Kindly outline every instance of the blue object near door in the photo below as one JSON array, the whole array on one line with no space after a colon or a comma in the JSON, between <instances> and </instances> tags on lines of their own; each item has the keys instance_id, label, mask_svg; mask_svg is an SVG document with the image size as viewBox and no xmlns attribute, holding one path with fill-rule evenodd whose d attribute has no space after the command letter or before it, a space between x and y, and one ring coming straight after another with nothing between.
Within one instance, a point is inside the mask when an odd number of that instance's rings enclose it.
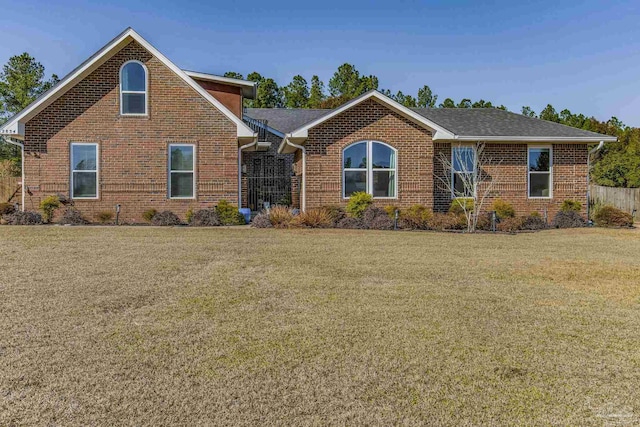
<instances>
[{"instance_id":1,"label":"blue object near door","mask_svg":"<svg viewBox=\"0 0 640 427\"><path fill-rule=\"evenodd\" d=\"M251 217L251 209L247 208L240 208L239 211L241 215L245 218L245 223L248 224L250 223Z\"/></svg>"}]
</instances>

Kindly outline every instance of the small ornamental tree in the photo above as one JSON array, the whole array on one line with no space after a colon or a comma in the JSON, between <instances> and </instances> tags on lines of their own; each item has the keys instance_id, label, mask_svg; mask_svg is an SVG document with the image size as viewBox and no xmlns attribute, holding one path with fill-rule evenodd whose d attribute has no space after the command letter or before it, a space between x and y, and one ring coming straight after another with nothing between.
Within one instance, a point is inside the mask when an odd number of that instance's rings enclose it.
<instances>
[{"instance_id":1,"label":"small ornamental tree","mask_svg":"<svg viewBox=\"0 0 640 427\"><path fill-rule=\"evenodd\" d=\"M451 156L441 153L438 157L444 171L442 175L434 174L441 189L450 193L458 210L465 216L467 232L475 232L479 216L482 211L486 200L492 193L496 185L500 180L499 167L493 168L490 176L486 171L487 166L497 166L502 162L498 161L495 162L485 154L485 142L479 142L472 145L463 145L459 144L452 147Z\"/></svg>"}]
</instances>

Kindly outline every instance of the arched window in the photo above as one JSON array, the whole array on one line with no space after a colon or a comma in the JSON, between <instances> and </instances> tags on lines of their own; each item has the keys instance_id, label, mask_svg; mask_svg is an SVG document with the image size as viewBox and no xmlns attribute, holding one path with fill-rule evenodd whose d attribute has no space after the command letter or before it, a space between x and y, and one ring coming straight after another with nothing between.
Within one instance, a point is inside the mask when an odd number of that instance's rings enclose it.
<instances>
[{"instance_id":1,"label":"arched window","mask_svg":"<svg viewBox=\"0 0 640 427\"><path fill-rule=\"evenodd\" d=\"M350 145L343 150L343 197L348 198L355 192L367 192L375 198L397 198L397 187L396 183L397 177L396 169L397 159L397 151L385 143L374 141L362 141Z\"/></svg>"},{"instance_id":2,"label":"arched window","mask_svg":"<svg viewBox=\"0 0 640 427\"><path fill-rule=\"evenodd\" d=\"M146 66L138 61L129 61L122 66L120 72L120 102L122 115L147 115L147 97L148 79Z\"/></svg>"}]
</instances>

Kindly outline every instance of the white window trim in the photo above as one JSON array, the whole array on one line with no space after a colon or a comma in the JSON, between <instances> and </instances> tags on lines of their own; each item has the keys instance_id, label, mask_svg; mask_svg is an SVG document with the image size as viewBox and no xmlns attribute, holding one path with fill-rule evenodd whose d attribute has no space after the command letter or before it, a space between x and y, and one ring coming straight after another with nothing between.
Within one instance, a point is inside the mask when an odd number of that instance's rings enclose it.
<instances>
[{"instance_id":1,"label":"white window trim","mask_svg":"<svg viewBox=\"0 0 640 427\"><path fill-rule=\"evenodd\" d=\"M120 68L119 76L120 102L120 116L148 116L149 92L149 75L148 70L145 64L140 61L136 60L129 60L123 64ZM131 63L136 63L142 66L145 74L145 91L139 91L123 90L122 73L124 67ZM130 94L145 94L145 113L123 113L123 96L125 93Z\"/></svg>"},{"instance_id":2,"label":"white window trim","mask_svg":"<svg viewBox=\"0 0 640 427\"><path fill-rule=\"evenodd\" d=\"M553 149L552 145L527 145L527 162L526 166L527 170L527 186L526 191L528 199L552 199L553 197ZM531 149L549 149L549 172L540 172L530 171L530 153ZM532 173L535 174L549 174L549 196L544 196L536 197L530 195L530 177Z\"/></svg>"},{"instance_id":3,"label":"white window trim","mask_svg":"<svg viewBox=\"0 0 640 427\"><path fill-rule=\"evenodd\" d=\"M378 140L363 140L361 141L353 142L342 149L341 163L342 173L342 196L344 200L348 200L350 196L346 196L345 172L350 171L365 171L367 179L366 186L366 192L372 196L375 200L392 200L398 198L398 150L390 145ZM373 171L382 171L393 172L394 176L394 195L389 197L373 196ZM347 149L361 143L365 143L367 148L367 164L365 168L344 168L344 154ZM393 150L395 157L395 168L373 168L372 165L373 158L372 156L373 150L372 148L374 143L383 145Z\"/></svg>"},{"instance_id":4,"label":"white window trim","mask_svg":"<svg viewBox=\"0 0 640 427\"><path fill-rule=\"evenodd\" d=\"M78 200L98 200L100 197L99 184L100 176L99 172L100 168L99 144L95 143L75 142L70 143L70 185L69 192L71 199ZM73 147L78 145L96 146L96 171L84 170L77 170L73 169L74 162L73 155ZM96 197L90 197L74 196L74 182L73 180L74 172L85 173L96 173Z\"/></svg>"},{"instance_id":5,"label":"white window trim","mask_svg":"<svg viewBox=\"0 0 640 427\"><path fill-rule=\"evenodd\" d=\"M455 195L455 182L454 177L456 172L454 168L455 164L454 155L454 150L457 148L472 148L473 154L474 155L473 164L474 170L470 172L476 174L477 160L477 148L475 144L469 143L463 143L465 144L451 145L451 170L450 174L451 184L451 191L450 196L452 200L460 198L462 199L473 198L477 198L477 193L472 196L461 196L459 197ZM474 194L477 189L477 184L474 188Z\"/></svg>"},{"instance_id":6,"label":"white window trim","mask_svg":"<svg viewBox=\"0 0 640 427\"><path fill-rule=\"evenodd\" d=\"M196 200L196 175L197 153L196 145L187 143L173 143L169 144L168 155L168 163L167 161L168 169L168 198L174 200ZM193 182L192 197L171 197L171 177L172 173L193 173ZM171 170L171 152L173 147L193 147L193 157L192 170Z\"/></svg>"}]
</instances>

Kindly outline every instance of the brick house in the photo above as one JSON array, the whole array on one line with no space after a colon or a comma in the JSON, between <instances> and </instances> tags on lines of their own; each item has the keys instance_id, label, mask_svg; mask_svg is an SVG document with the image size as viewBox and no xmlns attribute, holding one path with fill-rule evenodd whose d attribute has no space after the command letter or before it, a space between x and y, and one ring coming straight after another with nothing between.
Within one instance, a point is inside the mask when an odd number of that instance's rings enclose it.
<instances>
[{"instance_id":1,"label":"brick house","mask_svg":"<svg viewBox=\"0 0 640 427\"><path fill-rule=\"evenodd\" d=\"M132 29L127 29L0 128L4 138L23 148L22 209L36 210L42 198L56 193L66 196L89 219L120 204L122 220L137 223L146 209L170 210L184 217L187 210L209 207L224 199L259 211L266 203L290 203L303 209L328 205L344 205L352 191L372 192L377 203L405 207L419 202L440 211L448 208L452 196L435 184L437 175L445 173L437 159L439 152L449 156L458 150L473 156L466 144L483 141L496 164L487 166L487 172L498 171L505 178L497 184L495 196L511 201L521 213L545 209L553 212L564 199L586 201L587 145L616 139L499 110L408 109L374 90L334 110L242 109L243 99L255 97L256 83L180 69Z\"/></svg>"}]
</instances>

